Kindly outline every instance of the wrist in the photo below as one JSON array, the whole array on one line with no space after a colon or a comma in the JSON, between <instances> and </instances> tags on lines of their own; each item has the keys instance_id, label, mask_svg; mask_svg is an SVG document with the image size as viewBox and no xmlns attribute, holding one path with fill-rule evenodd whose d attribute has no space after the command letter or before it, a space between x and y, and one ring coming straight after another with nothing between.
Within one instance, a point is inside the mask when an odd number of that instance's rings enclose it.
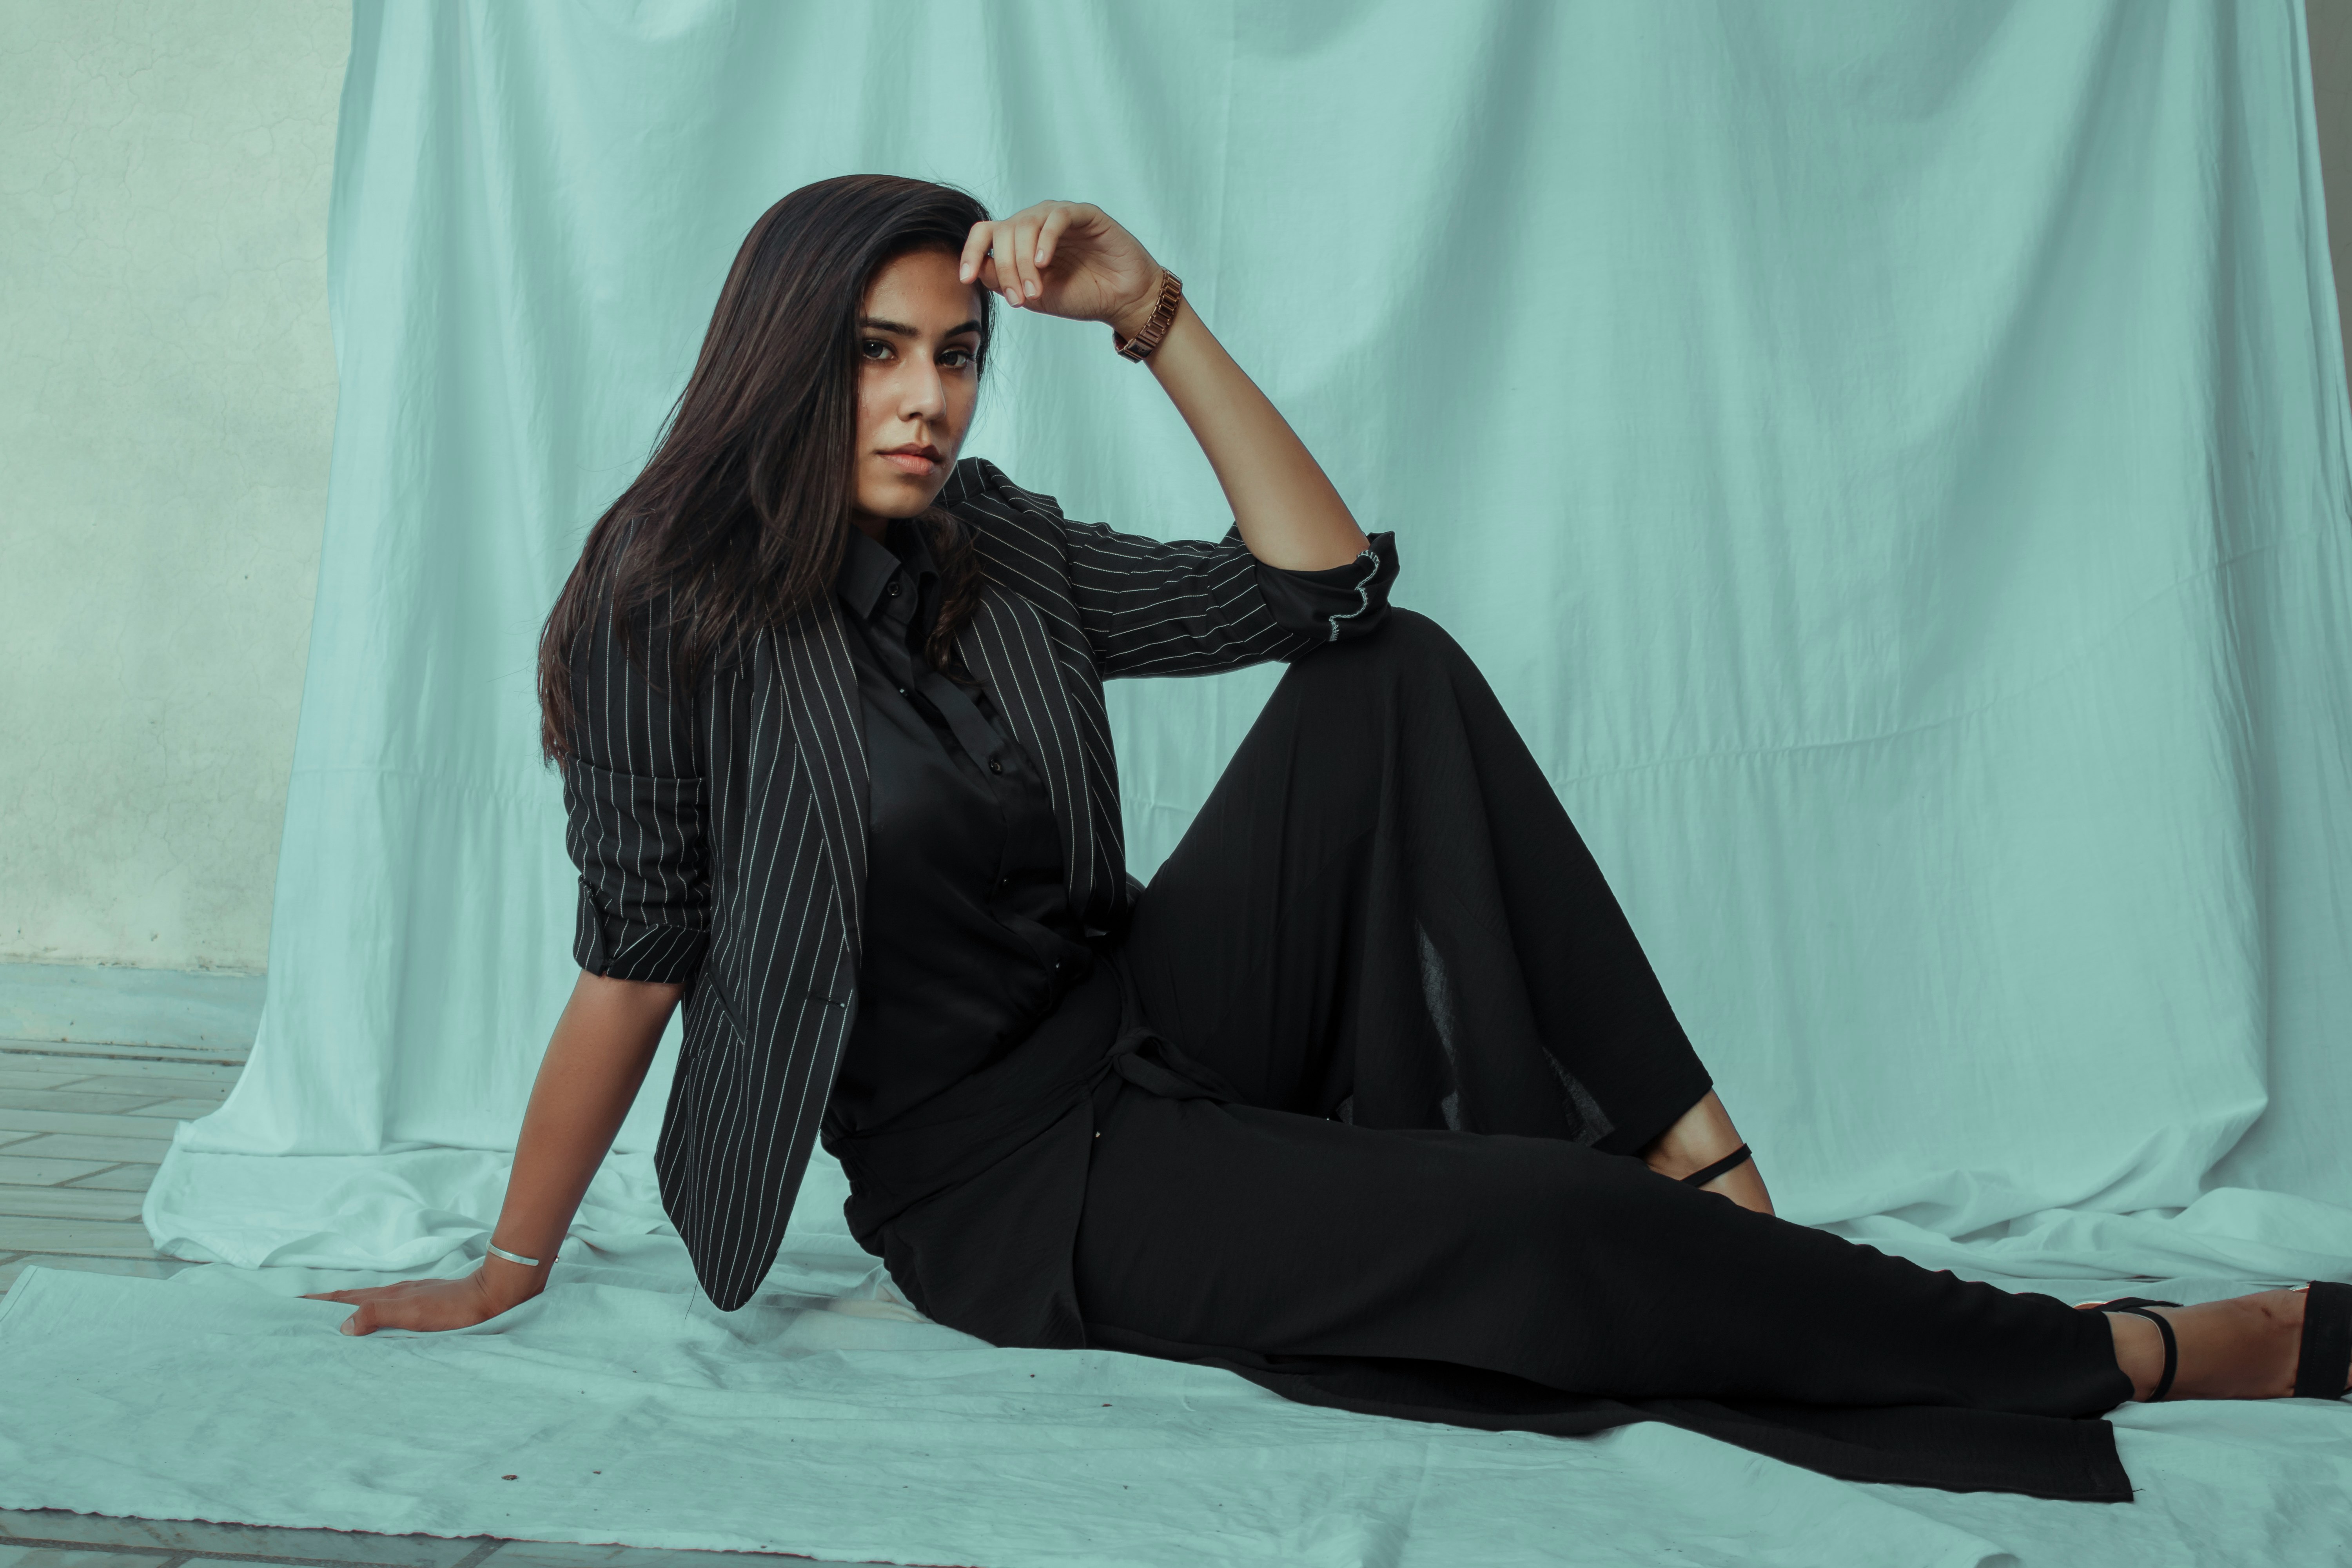
<instances>
[{"instance_id":1,"label":"wrist","mask_svg":"<svg viewBox=\"0 0 2352 1568\"><path fill-rule=\"evenodd\" d=\"M1124 340L1133 340L1149 324L1157 308L1161 286L1161 268L1154 263L1143 291L1108 319L1107 323Z\"/></svg>"},{"instance_id":2,"label":"wrist","mask_svg":"<svg viewBox=\"0 0 2352 1568\"><path fill-rule=\"evenodd\" d=\"M477 1268L475 1279L493 1316L509 1310L537 1296L544 1289L550 1265L529 1269L496 1258L488 1258Z\"/></svg>"}]
</instances>

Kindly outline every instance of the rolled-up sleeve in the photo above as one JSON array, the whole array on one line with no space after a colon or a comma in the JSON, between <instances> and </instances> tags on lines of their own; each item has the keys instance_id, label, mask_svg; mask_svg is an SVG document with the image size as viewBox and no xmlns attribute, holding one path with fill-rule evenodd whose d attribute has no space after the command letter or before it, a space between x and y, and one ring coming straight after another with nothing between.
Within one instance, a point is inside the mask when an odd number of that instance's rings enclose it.
<instances>
[{"instance_id":1,"label":"rolled-up sleeve","mask_svg":"<svg viewBox=\"0 0 2352 1568\"><path fill-rule=\"evenodd\" d=\"M1374 534L1354 562L1322 572L1290 572L1266 566L1253 557L1235 525L1217 540L1160 541L1066 518L1054 497L1018 487L985 458L960 462L950 501L983 520L997 545L991 570L1007 584L1049 608L1065 591L1078 632L1103 677L1205 675L1269 659L1292 660L1332 641L1371 631L1386 614L1388 590L1397 570L1393 534Z\"/></svg>"},{"instance_id":2,"label":"rolled-up sleeve","mask_svg":"<svg viewBox=\"0 0 2352 1568\"><path fill-rule=\"evenodd\" d=\"M1400 568L1392 531L1369 535L1367 546L1353 562L1336 567L1313 571L1288 570L1255 563L1257 584L1271 617L1284 630L1307 635L1315 640L1289 657L1294 658L1324 644L1364 635L1377 628L1387 616L1390 588Z\"/></svg>"},{"instance_id":3,"label":"rolled-up sleeve","mask_svg":"<svg viewBox=\"0 0 2352 1568\"><path fill-rule=\"evenodd\" d=\"M632 660L614 629L609 610L600 610L574 649L575 720L572 754L563 764L567 850L581 873L573 955L583 971L617 979L686 984L698 972L709 937L710 895L705 830L705 786L691 724L692 702L670 688L666 623L647 616L632 621L637 658Z\"/></svg>"}]
</instances>

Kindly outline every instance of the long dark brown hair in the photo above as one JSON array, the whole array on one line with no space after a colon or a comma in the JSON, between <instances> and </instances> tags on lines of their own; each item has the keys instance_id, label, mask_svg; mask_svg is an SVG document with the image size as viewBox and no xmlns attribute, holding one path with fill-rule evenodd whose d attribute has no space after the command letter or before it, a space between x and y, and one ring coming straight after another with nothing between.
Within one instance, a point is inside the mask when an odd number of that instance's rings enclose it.
<instances>
[{"instance_id":1,"label":"long dark brown hair","mask_svg":"<svg viewBox=\"0 0 2352 1568\"><path fill-rule=\"evenodd\" d=\"M632 616L660 600L666 605L668 672L680 689L832 589L852 525L858 364L856 315L875 274L901 254L936 248L960 253L971 226L989 216L978 200L951 186L887 175L849 175L806 184L775 202L749 230L730 269L692 373L667 417L647 466L595 522L541 632L538 674L543 755L553 763L572 754L573 656L593 616L607 605L625 649L631 647ZM967 529L937 507L921 518L943 580L943 603L926 652L936 668L950 668L953 639L979 600L982 574ZM978 289L982 328L975 365L986 365L993 297Z\"/></svg>"}]
</instances>

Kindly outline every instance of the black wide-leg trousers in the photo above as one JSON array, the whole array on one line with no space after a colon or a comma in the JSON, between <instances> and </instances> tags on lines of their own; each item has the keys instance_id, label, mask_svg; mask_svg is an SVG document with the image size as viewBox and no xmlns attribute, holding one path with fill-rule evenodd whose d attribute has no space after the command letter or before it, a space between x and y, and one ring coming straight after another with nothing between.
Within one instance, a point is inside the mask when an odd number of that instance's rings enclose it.
<instances>
[{"instance_id":1,"label":"black wide-leg trousers","mask_svg":"<svg viewBox=\"0 0 2352 1568\"><path fill-rule=\"evenodd\" d=\"M2130 1396L2104 1316L1923 1268L1656 1175L1633 1155L1706 1092L1710 1082L1597 866L1475 665L1435 623L1400 610L1377 635L1320 649L1288 670L1190 830L1140 898L1118 962L1181 1089L1167 1094L1122 1079L1099 1109L1071 1279L1091 1343L1230 1366L1296 1398L1476 1426L1573 1432L1658 1417L1852 1478L2113 1500L2129 1497L2106 1424L2084 1419Z\"/></svg>"}]
</instances>

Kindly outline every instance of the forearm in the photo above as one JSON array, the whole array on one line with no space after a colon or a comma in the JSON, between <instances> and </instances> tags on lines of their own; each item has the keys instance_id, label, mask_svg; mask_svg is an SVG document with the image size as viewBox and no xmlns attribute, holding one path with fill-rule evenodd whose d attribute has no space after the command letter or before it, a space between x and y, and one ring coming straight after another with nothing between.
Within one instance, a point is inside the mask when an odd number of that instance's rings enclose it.
<instances>
[{"instance_id":1,"label":"forearm","mask_svg":"<svg viewBox=\"0 0 2352 1568\"><path fill-rule=\"evenodd\" d=\"M551 1037L525 1111L503 1206L493 1237L500 1247L540 1260L530 1268L491 1257L483 1265L483 1283L507 1306L542 1289L570 1222L636 1095L681 990L679 986L616 980L583 973Z\"/></svg>"},{"instance_id":2,"label":"forearm","mask_svg":"<svg viewBox=\"0 0 2352 1568\"><path fill-rule=\"evenodd\" d=\"M1245 544L1259 560L1277 568L1315 571L1346 564L1366 548L1366 538L1327 475L1276 408L1226 352L1186 299L1182 300L1166 335L1146 362L1187 423L1216 472ZM1121 332L1133 336L1142 321L1118 322Z\"/></svg>"}]
</instances>

